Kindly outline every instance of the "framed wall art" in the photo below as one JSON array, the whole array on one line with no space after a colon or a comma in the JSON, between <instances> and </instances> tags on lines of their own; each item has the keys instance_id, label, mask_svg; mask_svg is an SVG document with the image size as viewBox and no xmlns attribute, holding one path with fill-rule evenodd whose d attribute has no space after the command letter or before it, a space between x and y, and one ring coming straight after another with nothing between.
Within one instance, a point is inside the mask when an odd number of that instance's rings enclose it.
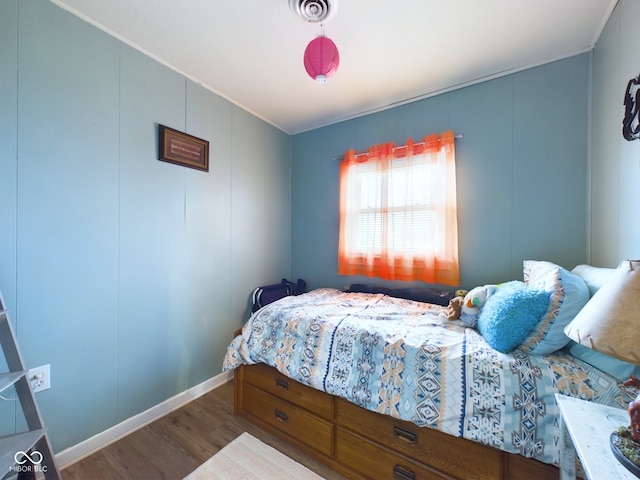
<instances>
[{"instance_id":1,"label":"framed wall art","mask_svg":"<svg viewBox=\"0 0 640 480\"><path fill-rule=\"evenodd\" d=\"M173 129L163 125L159 125L159 160L209 172L209 142L204 140Z\"/></svg>"}]
</instances>

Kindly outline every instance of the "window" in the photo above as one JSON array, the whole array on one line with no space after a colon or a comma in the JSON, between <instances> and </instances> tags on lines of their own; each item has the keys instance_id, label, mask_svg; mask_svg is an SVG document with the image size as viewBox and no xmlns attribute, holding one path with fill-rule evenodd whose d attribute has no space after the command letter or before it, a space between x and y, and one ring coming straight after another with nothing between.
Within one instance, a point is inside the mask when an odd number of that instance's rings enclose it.
<instances>
[{"instance_id":1,"label":"window","mask_svg":"<svg viewBox=\"0 0 640 480\"><path fill-rule=\"evenodd\" d=\"M421 142L408 141L406 146L396 147L392 144L377 145L364 154L347 153L340 167L340 228L338 273L342 275L356 275L373 276L391 280L421 280L429 283L457 286L459 281L455 179L455 153L453 132L449 131L439 135L430 135Z\"/></svg>"}]
</instances>

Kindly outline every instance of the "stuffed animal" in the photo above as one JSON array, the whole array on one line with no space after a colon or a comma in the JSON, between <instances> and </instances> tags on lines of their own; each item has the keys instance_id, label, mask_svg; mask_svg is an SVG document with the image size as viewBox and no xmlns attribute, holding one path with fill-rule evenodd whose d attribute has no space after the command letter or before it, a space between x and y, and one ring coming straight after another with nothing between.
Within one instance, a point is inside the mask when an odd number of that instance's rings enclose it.
<instances>
[{"instance_id":1,"label":"stuffed animal","mask_svg":"<svg viewBox=\"0 0 640 480\"><path fill-rule=\"evenodd\" d=\"M460 317L459 318L463 325L467 327L474 328L476 325L479 314L482 307L490 296L496 291L497 285L486 285L473 288L473 289L468 292L464 299L461 309Z\"/></svg>"},{"instance_id":2,"label":"stuffed animal","mask_svg":"<svg viewBox=\"0 0 640 480\"><path fill-rule=\"evenodd\" d=\"M444 313L447 319L451 321L459 319L462 309L462 305L464 301L464 297L460 296L456 296L450 300L449 304L447 308Z\"/></svg>"},{"instance_id":3,"label":"stuffed animal","mask_svg":"<svg viewBox=\"0 0 640 480\"><path fill-rule=\"evenodd\" d=\"M463 289L459 289L455 291L454 297L463 297L463 298L467 295L468 291Z\"/></svg>"},{"instance_id":4,"label":"stuffed animal","mask_svg":"<svg viewBox=\"0 0 640 480\"><path fill-rule=\"evenodd\" d=\"M459 315L460 317L464 296L456 296L450 300L448 306L439 313L438 317L439 323L450 324L457 324L461 326L463 325L459 320Z\"/></svg>"}]
</instances>

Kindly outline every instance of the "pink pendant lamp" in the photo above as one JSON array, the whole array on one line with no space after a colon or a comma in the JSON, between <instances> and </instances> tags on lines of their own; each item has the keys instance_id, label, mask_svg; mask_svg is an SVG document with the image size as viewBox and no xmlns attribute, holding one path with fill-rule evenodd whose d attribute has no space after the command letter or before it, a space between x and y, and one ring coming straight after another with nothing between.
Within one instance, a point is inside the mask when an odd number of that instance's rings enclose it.
<instances>
[{"instance_id":1,"label":"pink pendant lamp","mask_svg":"<svg viewBox=\"0 0 640 480\"><path fill-rule=\"evenodd\" d=\"M335 44L330 38L320 35L309 43L305 50L304 57L304 65L306 70L310 77L314 79L319 84L327 83L327 79L335 74L338 68L340 59L338 50Z\"/></svg>"},{"instance_id":2,"label":"pink pendant lamp","mask_svg":"<svg viewBox=\"0 0 640 480\"><path fill-rule=\"evenodd\" d=\"M324 29L321 28L321 35L310 42L307 46L304 53L304 64L307 74L319 84L327 83L327 79L335 74L338 68L340 60L338 49L333 41L324 35ZM319 23L323 27L324 22L328 21L335 14L338 0L289 0L289 5L292 12L306 22L313 23Z\"/></svg>"}]
</instances>

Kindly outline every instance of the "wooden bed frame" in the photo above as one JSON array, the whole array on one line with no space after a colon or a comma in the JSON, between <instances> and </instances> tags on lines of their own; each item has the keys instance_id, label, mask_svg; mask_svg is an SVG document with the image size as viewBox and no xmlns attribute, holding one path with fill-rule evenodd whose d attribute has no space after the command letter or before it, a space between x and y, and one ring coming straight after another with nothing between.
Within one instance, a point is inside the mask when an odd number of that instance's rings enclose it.
<instances>
[{"instance_id":1,"label":"wooden bed frame","mask_svg":"<svg viewBox=\"0 0 640 480\"><path fill-rule=\"evenodd\" d=\"M235 413L284 440L350 479L375 479L414 480L418 479L449 480L536 480L559 479L559 471L556 467L469 441L363 409L345 400L303 385L283 375L273 368L263 364L238 367L235 371Z\"/></svg>"}]
</instances>

